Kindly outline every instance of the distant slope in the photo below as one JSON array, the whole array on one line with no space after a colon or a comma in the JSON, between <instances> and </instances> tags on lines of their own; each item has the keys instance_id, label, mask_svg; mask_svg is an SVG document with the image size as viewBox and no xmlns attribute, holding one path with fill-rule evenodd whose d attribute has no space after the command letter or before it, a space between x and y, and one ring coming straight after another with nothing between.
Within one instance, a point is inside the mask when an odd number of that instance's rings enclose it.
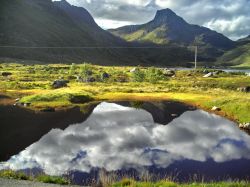
<instances>
[{"instance_id":1,"label":"distant slope","mask_svg":"<svg viewBox=\"0 0 250 187\"><path fill-rule=\"evenodd\" d=\"M192 25L188 23L182 18L175 14L172 10L168 9L157 11L155 18L151 21L145 24L141 25L137 25L127 26L115 29L108 30L113 34L122 38L128 41L135 41L143 43L153 43L157 44L166 45L173 43L184 46L189 46L198 45L200 49L200 53L203 57L212 58L220 56L226 50L230 49L234 47L234 42L229 39L221 34L211 30L207 28L196 25Z\"/></svg>"},{"instance_id":2,"label":"distant slope","mask_svg":"<svg viewBox=\"0 0 250 187\"><path fill-rule=\"evenodd\" d=\"M250 36L246 37L237 41L237 47L227 52L222 56L219 58L218 59L218 63L225 65L233 66L250 67Z\"/></svg>"},{"instance_id":3,"label":"distant slope","mask_svg":"<svg viewBox=\"0 0 250 187\"><path fill-rule=\"evenodd\" d=\"M127 46L126 42L112 35L108 32L101 29L94 21L91 15L83 8L72 6L64 0L60 2L53 2L50 0L1 0L0 5L0 46L16 46L39 47L58 47L56 46L65 47L72 46L76 47L83 46ZM98 64L120 64L116 59L120 59L121 63L130 63L136 60L126 49L122 50L100 49L50 49L41 49L5 48L0 49L0 57L7 57L23 59L28 59L52 62L72 62L72 60L85 61L89 61Z\"/></svg>"},{"instance_id":4,"label":"distant slope","mask_svg":"<svg viewBox=\"0 0 250 187\"><path fill-rule=\"evenodd\" d=\"M51 0L0 0L0 46L20 46L21 48L0 48L0 58L13 58L27 60L35 60L47 63L64 63L81 62L85 61L97 64L108 65L147 65L174 66L178 65L185 66L189 62L193 60L193 54L184 47L173 45L169 45L165 48L161 49L156 44L151 44L129 43L120 38L115 36L99 27L95 22L93 18L86 9L70 5L64 0L52 2ZM98 46L100 48L76 48L81 46L92 47ZM52 48L38 48L48 46ZM59 49L52 47L59 47L63 47ZM77 47L72 49L66 47ZM23 48L25 46L29 48Z\"/></svg>"}]
</instances>

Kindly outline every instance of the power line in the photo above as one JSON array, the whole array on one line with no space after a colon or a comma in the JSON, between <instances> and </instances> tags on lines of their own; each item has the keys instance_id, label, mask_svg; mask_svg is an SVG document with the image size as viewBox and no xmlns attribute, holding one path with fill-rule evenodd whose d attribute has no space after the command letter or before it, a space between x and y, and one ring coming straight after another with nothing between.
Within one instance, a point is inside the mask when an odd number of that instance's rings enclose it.
<instances>
[{"instance_id":1,"label":"power line","mask_svg":"<svg viewBox=\"0 0 250 187\"><path fill-rule=\"evenodd\" d=\"M0 46L0 48L8 48L25 49L162 49L173 48L177 48L175 47L167 46L163 47L159 47L155 46L156 47L149 46L139 47L133 46L129 47L119 46L67 46L63 47L59 46Z\"/></svg>"}]
</instances>

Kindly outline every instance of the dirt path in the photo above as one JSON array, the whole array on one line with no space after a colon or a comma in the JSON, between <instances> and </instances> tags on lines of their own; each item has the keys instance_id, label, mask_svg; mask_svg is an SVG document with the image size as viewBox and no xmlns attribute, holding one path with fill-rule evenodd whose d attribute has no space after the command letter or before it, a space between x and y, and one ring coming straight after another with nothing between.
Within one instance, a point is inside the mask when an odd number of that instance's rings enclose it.
<instances>
[{"instance_id":1,"label":"dirt path","mask_svg":"<svg viewBox=\"0 0 250 187\"><path fill-rule=\"evenodd\" d=\"M38 182L28 181L18 180L10 179L6 179L0 178L0 187L78 187L80 186L65 185L61 186L63 185L47 184Z\"/></svg>"}]
</instances>

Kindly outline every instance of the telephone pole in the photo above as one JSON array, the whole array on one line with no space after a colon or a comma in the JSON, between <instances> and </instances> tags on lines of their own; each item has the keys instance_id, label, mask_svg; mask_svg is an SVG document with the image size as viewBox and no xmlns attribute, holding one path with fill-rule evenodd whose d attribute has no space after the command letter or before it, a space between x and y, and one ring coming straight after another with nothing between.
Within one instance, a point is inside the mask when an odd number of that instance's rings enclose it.
<instances>
[{"instance_id":1,"label":"telephone pole","mask_svg":"<svg viewBox=\"0 0 250 187\"><path fill-rule=\"evenodd\" d=\"M198 50L198 46L195 46L195 69L197 69L197 58Z\"/></svg>"}]
</instances>

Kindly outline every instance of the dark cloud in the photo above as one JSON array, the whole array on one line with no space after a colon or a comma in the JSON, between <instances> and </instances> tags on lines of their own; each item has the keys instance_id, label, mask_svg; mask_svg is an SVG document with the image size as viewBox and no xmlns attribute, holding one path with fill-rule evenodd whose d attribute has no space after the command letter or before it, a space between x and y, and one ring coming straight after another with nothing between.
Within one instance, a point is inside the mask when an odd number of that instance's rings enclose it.
<instances>
[{"instance_id":1,"label":"dark cloud","mask_svg":"<svg viewBox=\"0 0 250 187\"><path fill-rule=\"evenodd\" d=\"M89 10L96 20L98 24L104 28L113 28L129 24L141 24L150 21L154 16L158 9L170 8L189 22L189 23L202 25L222 33L230 38L235 39L246 36L250 34L250 0L223 0L219 1L215 0L199 0L201 1L193 0L67 0L72 4L84 7Z\"/></svg>"}]
</instances>

